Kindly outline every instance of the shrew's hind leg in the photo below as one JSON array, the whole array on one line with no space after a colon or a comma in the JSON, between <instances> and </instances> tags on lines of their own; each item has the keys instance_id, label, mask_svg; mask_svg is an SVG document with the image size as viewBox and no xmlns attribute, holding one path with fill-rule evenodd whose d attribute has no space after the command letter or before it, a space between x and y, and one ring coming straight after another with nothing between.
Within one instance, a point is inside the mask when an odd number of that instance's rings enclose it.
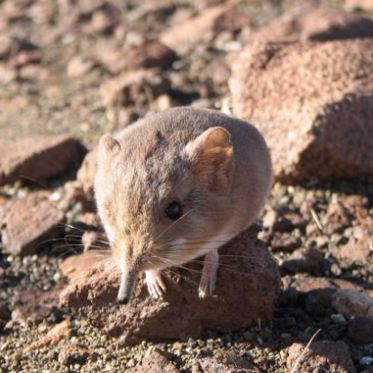
<instances>
[{"instance_id":1,"label":"shrew's hind leg","mask_svg":"<svg viewBox=\"0 0 373 373\"><path fill-rule=\"evenodd\" d=\"M203 267L202 274L199 286L199 296L201 299L206 298L206 296L212 295L215 289L217 274L219 263L219 257L217 249L216 249L205 255L204 259L204 263Z\"/></svg>"}]
</instances>

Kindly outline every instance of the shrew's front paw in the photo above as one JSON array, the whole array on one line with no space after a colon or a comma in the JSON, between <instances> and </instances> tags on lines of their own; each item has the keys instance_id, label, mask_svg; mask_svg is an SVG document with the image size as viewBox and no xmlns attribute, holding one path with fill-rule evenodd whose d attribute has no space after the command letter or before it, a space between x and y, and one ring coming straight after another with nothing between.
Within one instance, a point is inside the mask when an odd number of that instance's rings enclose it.
<instances>
[{"instance_id":1,"label":"shrew's front paw","mask_svg":"<svg viewBox=\"0 0 373 373\"><path fill-rule=\"evenodd\" d=\"M164 280L163 280L161 271L157 271L149 270L150 271L145 271L145 275L147 287L150 296L154 299L158 299L162 298L164 293L166 289L166 286Z\"/></svg>"}]
</instances>

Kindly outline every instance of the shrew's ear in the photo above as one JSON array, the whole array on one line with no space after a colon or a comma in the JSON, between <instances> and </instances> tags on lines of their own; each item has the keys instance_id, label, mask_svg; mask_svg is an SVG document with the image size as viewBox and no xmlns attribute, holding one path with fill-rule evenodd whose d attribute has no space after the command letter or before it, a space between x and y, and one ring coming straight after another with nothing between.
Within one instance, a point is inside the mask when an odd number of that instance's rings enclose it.
<instances>
[{"instance_id":1,"label":"shrew's ear","mask_svg":"<svg viewBox=\"0 0 373 373\"><path fill-rule=\"evenodd\" d=\"M100 139L98 149L99 155L102 159L106 159L108 156L113 155L118 152L121 148L121 147L118 141L111 136L109 135L103 135Z\"/></svg>"},{"instance_id":2,"label":"shrew's ear","mask_svg":"<svg viewBox=\"0 0 373 373\"><path fill-rule=\"evenodd\" d=\"M233 149L229 132L222 127L213 127L208 129L200 135L194 140L188 143L185 150L192 164L192 172L199 177L200 181L206 183L211 191L218 192L227 192L230 188L232 180L234 164Z\"/></svg>"}]
</instances>

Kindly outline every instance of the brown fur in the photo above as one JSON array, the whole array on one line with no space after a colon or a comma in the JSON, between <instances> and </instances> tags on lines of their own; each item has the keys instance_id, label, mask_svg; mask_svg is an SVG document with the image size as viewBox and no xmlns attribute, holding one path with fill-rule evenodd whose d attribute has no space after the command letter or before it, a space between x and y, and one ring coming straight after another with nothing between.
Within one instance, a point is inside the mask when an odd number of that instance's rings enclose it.
<instances>
[{"instance_id":1,"label":"brown fur","mask_svg":"<svg viewBox=\"0 0 373 373\"><path fill-rule=\"evenodd\" d=\"M174 108L161 113L149 115L121 131L113 138L106 135L100 140L95 190L98 210L121 269L134 272L152 269L160 269L183 263L201 255L200 248L224 232L230 239L252 224L262 208L271 184L271 162L265 142L259 132L250 124L214 111L185 108ZM170 221L164 211L170 202L181 201L184 215L178 221ZM174 247L173 242L180 239L186 240L185 246ZM216 249L223 243L216 242Z\"/></svg>"}]
</instances>

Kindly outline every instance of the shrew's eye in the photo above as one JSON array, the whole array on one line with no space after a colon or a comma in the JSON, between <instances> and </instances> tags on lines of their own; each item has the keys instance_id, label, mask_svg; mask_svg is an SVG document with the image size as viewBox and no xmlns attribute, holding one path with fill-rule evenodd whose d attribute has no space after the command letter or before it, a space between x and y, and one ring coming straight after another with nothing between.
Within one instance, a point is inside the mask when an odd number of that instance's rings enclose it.
<instances>
[{"instance_id":1,"label":"shrew's eye","mask_svg":"<svg viewBox=\"0 0 373 373\"><path fill-rule=\"evenodd\" d=\"M180 203L176 201L175 201L173 202L172 202L166 207L165 212L166 216L170 219L172 220L176 220L180 218L182 214L182 207Z\"/></svg>"}]
</instances>

